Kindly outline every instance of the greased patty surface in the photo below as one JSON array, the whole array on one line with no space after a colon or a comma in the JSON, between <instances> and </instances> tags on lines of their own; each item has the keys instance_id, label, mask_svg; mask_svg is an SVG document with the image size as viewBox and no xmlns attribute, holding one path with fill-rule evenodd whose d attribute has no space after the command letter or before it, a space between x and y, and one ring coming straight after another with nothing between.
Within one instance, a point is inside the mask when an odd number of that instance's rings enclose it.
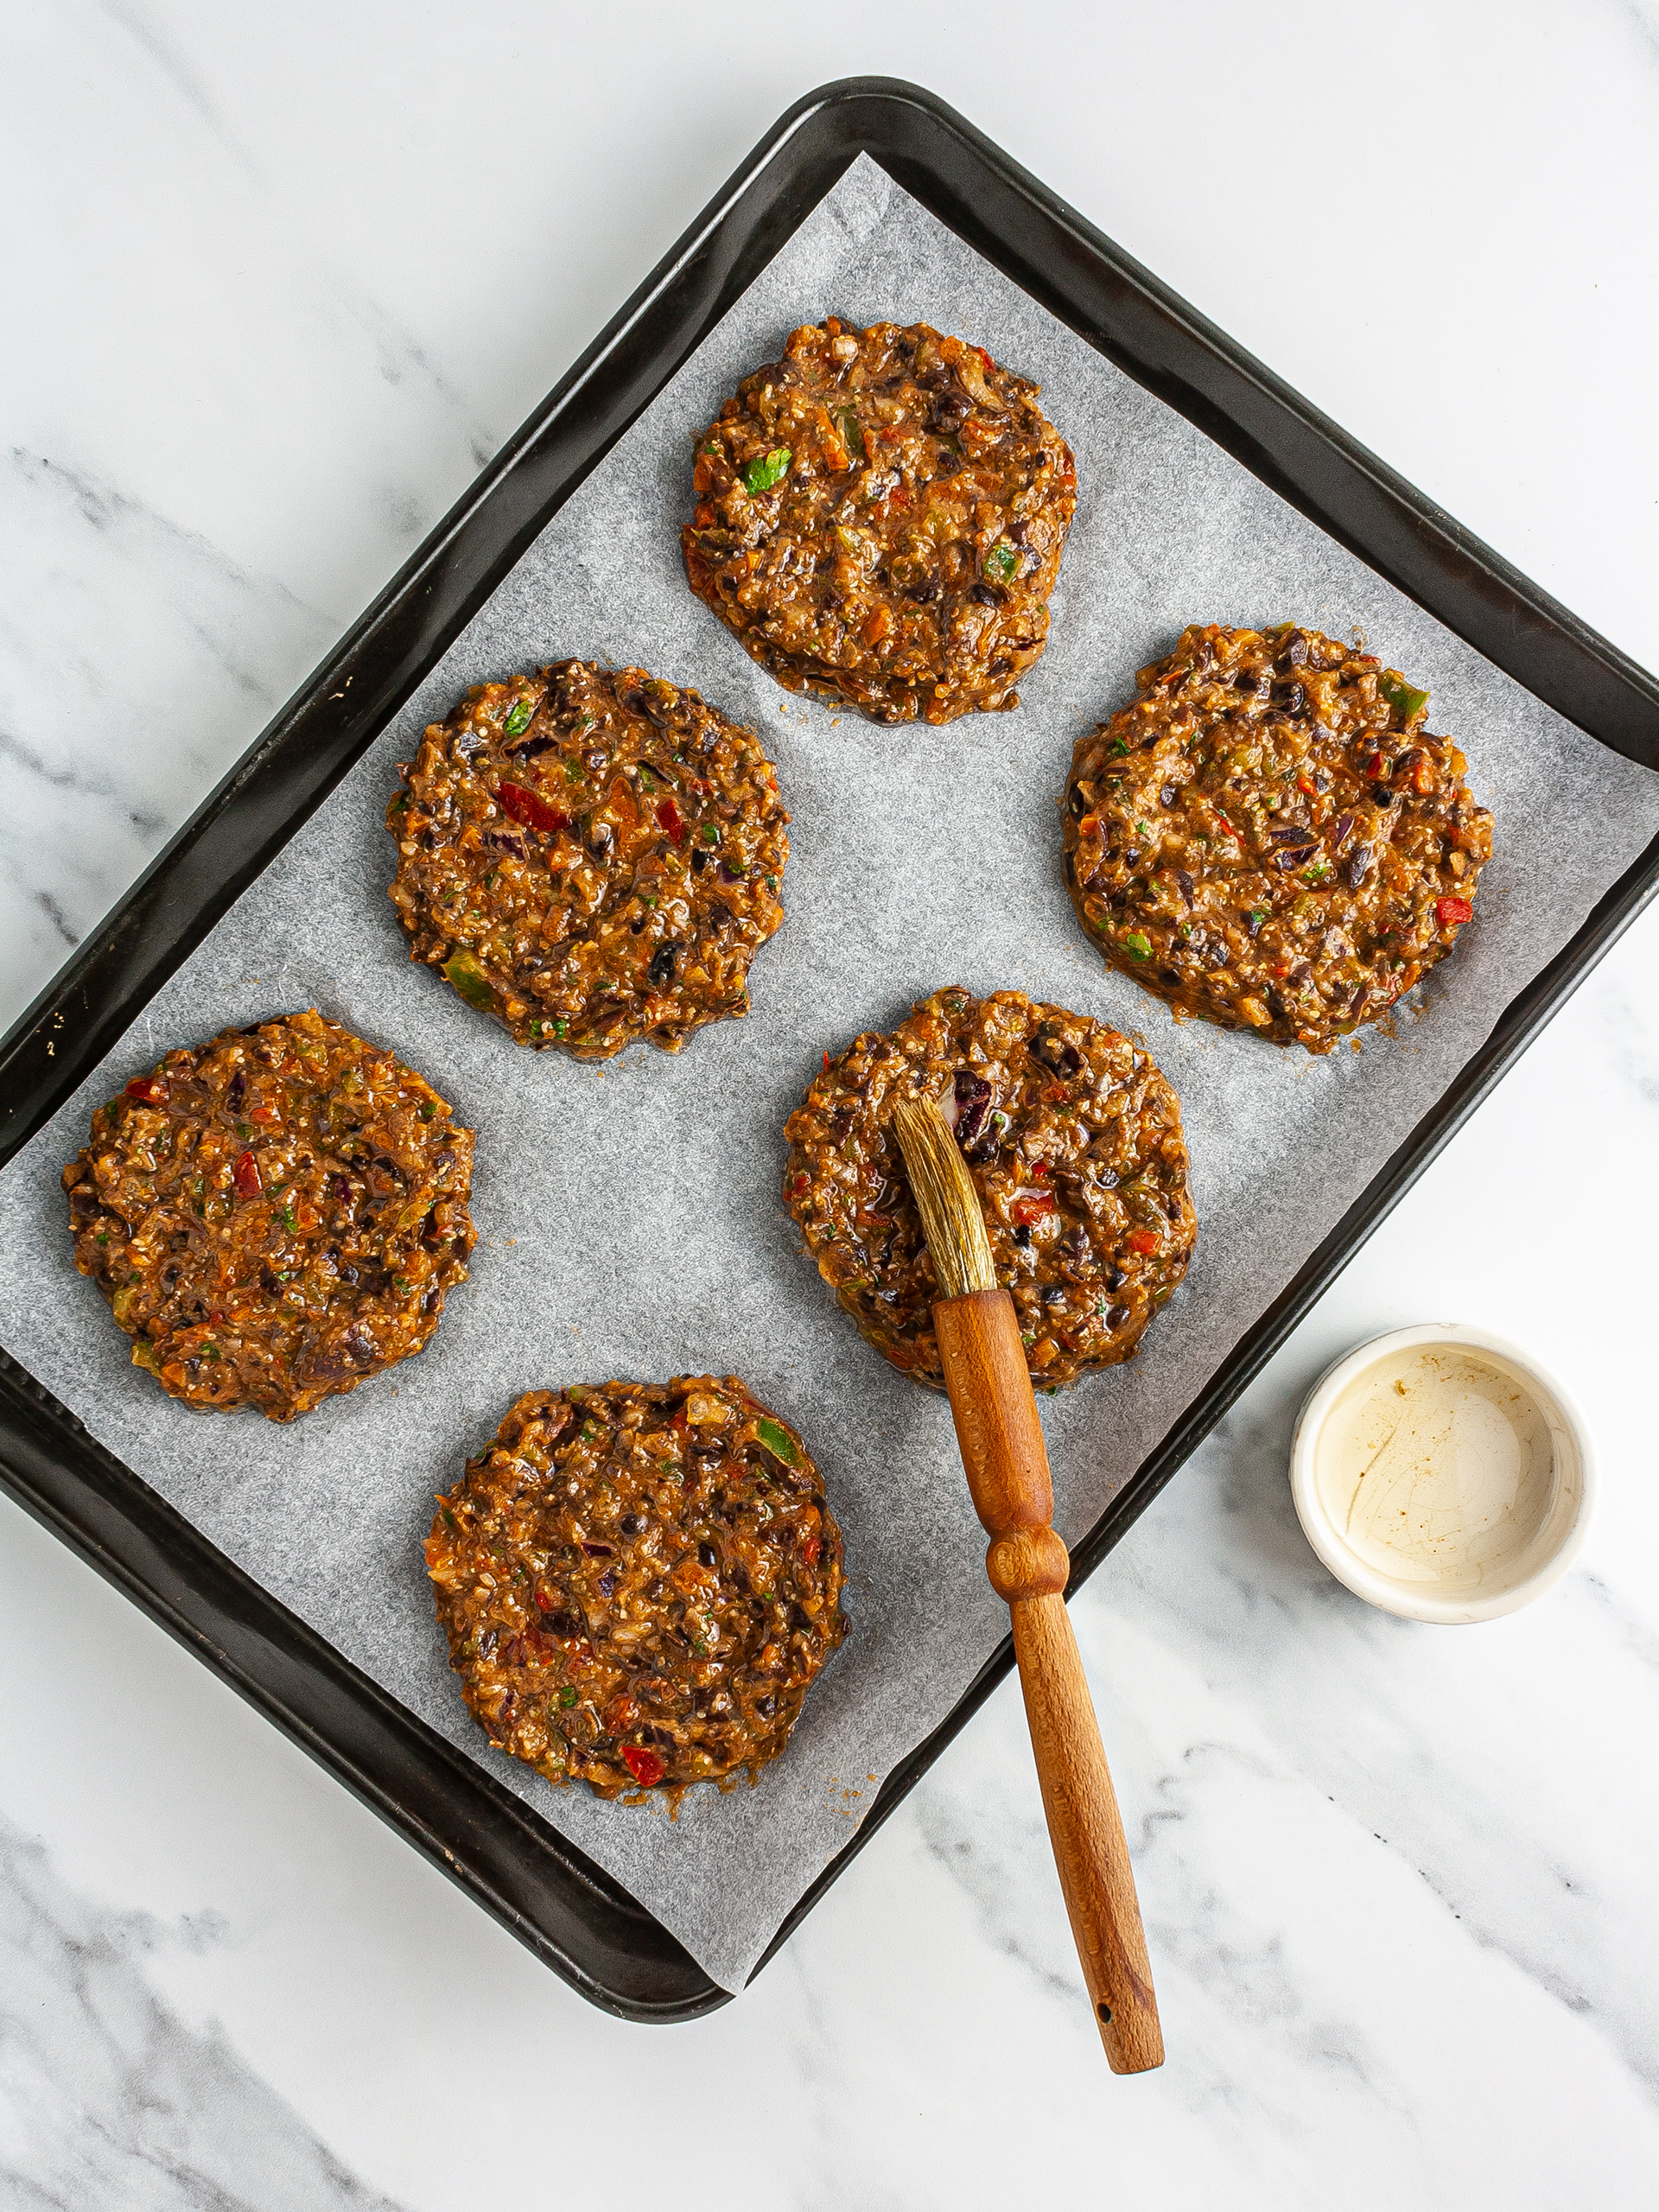
<instances>
[{"instance_id":1,"label":"greased patty surface","mask_svg":"<svg viewBox=\"0 0 1659 2212\"><path fill-rule=\"evenodd\" d=\"M953 1126L981 1198L998 1281L1013 1294L1033 1383L1050 1389L1130 1357L1153 1316L1181 1281L1197 1236L1179 1107L1173 1090L1144 1052L1100 1021L1005 990L980 1001L959 988L938 991L889 1035L867 1032L823 1069L788 1122L784 1198L823 1276L866 1338L913 1380L939 1388L944 1379L930 1309L939 1290L890 1117L897 1098L936 1097Z\"/></svg>"},{"instance_id":2,"label":"greased patty surface","mask_svg":"<svg viewBox=\"0 0 1659 2212\"><path fill-rule=\"evenodd\" d=\"M693 480L697 505L681 537L690 584L757 661L789 688L838 698L879 721L946 722L968 711L1015 707L1019 679L1042 654L1065 534L1076 507L1076 471L1069 447L1037 408L1038 387L995 362L984 350L921 325L852 327L833 316L791 333L782 359L748 376L699 441Z\"/></svg>"},{"instance_id":3,"label":"greased patty surface","mask_svg":"<svg viewBox=\"0 0 1659 2212\"><path fill-rule=\"evenodd\" d=\"M421 1350L438 1326L447 1291L465 1279L474 1235L467 1207L474 1139L428 1084L396 1058L311 1010L223 1033L199 1047L175 1049L93 1116L91 1141L63 1171L78 1268L97 1283L134 1343L133 1358L170 1395L201 1409L255 1408L285 1421Z\"/></svg>"},{"instance_id":4,"label":"greased patty surface","mask_svg":"<svg viewBox=\"0 0 1659 2212\"><path fill-rule=\"evenodd\" d=\"M1262 631L1191 626L1171 655L1140 671L1138 696L1076 746L1067 798L1065 862L1078 917L1109 962L1177 1007L1318 1052L1389 1009L1449 951L1470 920L1480 869L1491 853L1492 817L1469 793L1462 751L1425 730L1427 696L1374 657L1294 625Z\"/></svg>"},{"instance_id":5,"label":"greased patty surface","mask_svg":"<svg viewBox=\"0 0 1659 2212\"><path fill-rule=\"evenodd\" d=\"M784 919L779 892L789 848L775 772L752 733L730 721L690 690L632 669L568 661L472 690L445 723L430 726L386 815L399 855L391 894L411 942L411 957L436 969L467 1002L493 1015L521 1043L601 1059L640 1039L674 1052L704 1023L747 1014L749 963Z\"/></svg>"},{"instance_id":6,"label":"greased patty surface","mask_svg":"<svg viewBox=\"0 0 1659 2212\"><path fill-rule=\"evenodd\" d=\"M582 1778L603 1797L660 1783L671 1788L760 1768L783 1751L808 1688L843 1636L842 1541L815 1466L798 1431L754 1400L739 1378L701 1376L657 1385L619 1382L526 1394L439 1507L425 1550L439 1615L467 1703L494 1743L556 1782Z\"/></svg>"}]
</instances>

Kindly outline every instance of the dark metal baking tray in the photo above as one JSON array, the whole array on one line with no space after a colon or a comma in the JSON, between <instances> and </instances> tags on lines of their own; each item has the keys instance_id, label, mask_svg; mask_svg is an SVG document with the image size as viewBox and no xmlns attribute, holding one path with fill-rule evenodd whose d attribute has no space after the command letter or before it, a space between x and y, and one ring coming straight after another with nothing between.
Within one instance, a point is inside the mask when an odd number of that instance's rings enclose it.
<instances>
[{"instance_id":1,"label":"dark metal baking tray","mask_svg":"<svg viewBox=\"0 0 1659 2212\"><path fill-rule=\"evenodd\" d=\"M934 214L1119 366L1204 429L1282 496L1548 704L1623 755L1659 770L1659 683L1385 467L928 92L895 80L858 78L809 94L787 111L655 270L0 1046L1 1165L41 1125L365 749L548 521L855 159L867 152ZM728 2000L664 1927L534 1813L391 1698L216 1549L20 1368L0 1352L0 1480L24 1506L340 1778L588 1999L632 2020L684 2020ZM1512 1001L1484 1045L1218 1370L1073 1553L1073 1586L1093 1571L1440 1148L1659 886L1656 839L1547 969ZM799 1901L766 1954L770 1958L980 1705L1011 1663L1005 1642L942 1724L887 1779L855 1836Z\"/></svg>"}]
</instances>

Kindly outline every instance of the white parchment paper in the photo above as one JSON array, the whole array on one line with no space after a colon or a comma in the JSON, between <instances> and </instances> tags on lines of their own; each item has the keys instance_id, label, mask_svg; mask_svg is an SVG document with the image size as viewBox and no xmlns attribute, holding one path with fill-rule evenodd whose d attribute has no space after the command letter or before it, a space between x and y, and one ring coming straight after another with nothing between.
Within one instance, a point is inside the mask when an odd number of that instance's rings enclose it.
<instances>
[{"instance_id":1,"label":"white parchment paper","mask_svg":"<svg viewBox=\"0 0 1659 2212\"><path fill-rule=\"evenodd\" d=\"M1135 1360L1043 1404L1064 1535L1079 1535L1534 976L1659 828L1659 778L1601 747L1529 696L1274 496L1206 437L1064 328L865 160L844 178L556 518L378 743L168 984L99 1071L0 1177L0 1340L133 1469L340 1650L619 1877L726 1987L738 1988L792 1903L850 1835L884 1776L948 1711L1007 1627L988 1583L944 1401L910 1384L861 1342L799 1251L779 1198L784 1122L820 1058L943 984L1020 988L1141 1033L1182 1098L1201 1226L1195 1263ZM420 1550L433 1500L526 1388L734 1370L806 1434L847 1535L852 1634L810 1695L790 1749L754 1789L690 1793L679 1819L551 1787L492 1749L465 1711L437 1630ZM1433 690L1430 726L1462 743L1497 830L1472 926L1396 1026L1321 1060L1173 1018L1103 963L1076 926L1063 884L1058 807L1073 739L1128 696L1135 672L1192 620L1258 624L1288 619L1350 631ZM784 930L754 964L752 1017L703 1033L676 1059L641 1046L601 1070L523 1051L408 956L386 893L393 856L381 812L419 731L473 683L564 655L645 664L762 731L793 817ZM92 1108L169 1046L308 1003L399 1051L478 1128L474 1268L424 1355L289 1427L184 1410L134 1368L102 1296L74 1272L58 1171L85 1140ZM746 372L778 354L791 327L827 315L926 321L976 341L1044 386L1044 406L1076 450L1081 493L1046 654L1014 714L892 732L790 696L759 671L684 586L678 550L695 435Z\"/></svg>"}]
</instances>

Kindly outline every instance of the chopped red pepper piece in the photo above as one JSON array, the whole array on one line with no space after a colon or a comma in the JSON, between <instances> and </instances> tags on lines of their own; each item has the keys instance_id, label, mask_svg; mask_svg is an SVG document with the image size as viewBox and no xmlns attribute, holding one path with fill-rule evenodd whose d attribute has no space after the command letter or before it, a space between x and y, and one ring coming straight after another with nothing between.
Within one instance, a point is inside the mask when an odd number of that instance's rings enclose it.
<instances>
[{"instance_id":1,"label":"chopped red pepper piece","mask_svg":"<svg viewBox=\"0 0 1659 2212\"><path fill-rule=\"evenodd\" d=\"M234 1162L232 1173L233 1185L239 1196L251 1198L262 1194L263 1185L257 1162L252 1152L249 1150L239 1154Z\"/></svg>"},{"instance_id":2,"label":"chopped red pepper piece","mask_svg":"<svg viewBox=\"0 0 1659 2212\"><path fill-rule=\"evenodd\" d=\"M802 1556L810 1566L816 1566L819 1558L822 1541L820 1534L815 1531L802 1540L799 1548Z\"/></svg>"},{"instance_id":3,"label":"chopped red pepper piece","mask_svg":"<svg viewBox=\"0 0 1659 2212\"><path fill-rule=\"evenodd\" d=\"M1442 928L1460 925L1472 919L1472 906L1467 899L1456 896L1447 896L1437 901L1435 911L1438 922Z\"/></svg>"},{"instance_id":4,"label":"chopped red pepper piece","mask_svg":"<svg viewBox=\"0 0 1659 2212\"><path fill-rule=\"evenodd\" d=\"M1140 1254L1149 1255L1160 1249L1160 1240L1155 1232L1148 1229L1141 1229L1131 1233L1126 1241L1128 1249Z\"/></svg>"},{"instance_id":5,"label":"chopped red pepper piece","mask_svg":"<svg viewBox=\"0 0 1659 2212\"><path fill-rule=\"evenodd\" d=\"M648 1788L660 1781L665 1770L664 1762L655 1751L640 1746L626 1745L621 1748L621 1758L638 1783Z\"/></svg>"},{"instance_id":6,"label":"chopped red pepper piece","mask_svg":"<svg viewBox=\"0 0 1659 2212\"><path fill-rule=\"evenodd\" d=\"M168 1093L166 1084L153 1077L138 1077L130 1082L125 1087L125 1095L149 1103L160 1105L168 1103Z\"/></svg>"},{"instance_id":7,"label":"chopped red pepper piece","mask_svg":"<svg viewBox=\"0 0 1659 2212\"><path fill-rule=\"evenodd\" d=\"M1015 1201L1011 1209L1014 1220L1021 1225L1031 1226L1057 1210L1056 1202L1052 1193L1043 1192L1033 1198L1024 1198Z\"/></svg>"},{"instance_id":8,"label":"chopped red pepper piece","mask_svg":"<svg viewBox=\"0 0 1659 2212\"><path fill-rule=\"evenodd\" d=\"M656 817L658 823L669 834L676 844L683 843L685 836L685 828L672 797L668 797L660 801L656 808Z\"/></svg>"},{"instance_id":9,"label":"chopped red pepper piece","mask_svg":"<svg viewBox=\"0 0 1659 2212\"><path fill-rule=\"evenodd\" d=\"M279 1125L281 1121L280 1110L274 1106L262 1103L249 1109L249 1120L269 1125Z\"/></svg>"},{"instance_id":10,"label":"chopped red pepper piece","mask_svg":"<svg viewBox=\"0 0 1659 2212\"><path fill-rule=\"evenodd\" d=\"M552 806L537 793L517 783L504 780L499 787L497 796L505 811L514 820L550 834L556 834L569 827L569 817Z\"/></svg>"}]
</instances>

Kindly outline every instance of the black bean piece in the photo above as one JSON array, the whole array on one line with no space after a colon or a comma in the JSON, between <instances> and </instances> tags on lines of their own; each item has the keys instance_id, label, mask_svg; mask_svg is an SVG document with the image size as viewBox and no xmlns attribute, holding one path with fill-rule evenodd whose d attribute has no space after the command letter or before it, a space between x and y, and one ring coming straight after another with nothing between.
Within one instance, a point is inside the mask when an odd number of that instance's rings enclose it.
<instances>
[{"instance_id":1,"label":"black bean piece","mask_svg":"<svg viewBox=\"0 0 1659 2212\"><path fill-rule=\"evenodd\" d=\"M1249 938L1253 940L1258 937L1264 918L1261 910L1249 910L1241 912L1241 917Z\"/></svg>"},{"instance_id":2,"label":"black bean piece","mask_svg":"<svg viewBox=\"0 0 1659 2212\"><path fill-rule=\"evenodd\" d=\"M1120 1327L1130 1318L1130 1308L1120 1304L1115 1304L1108 1307L1105 1317L1109 1328L1115 1330Z\"/></svg>"},{"instance_id":3,"label":"black bean piece","mask_svg":"<svg viewBox=\"0 0 1659 2212\"><path fill-rule=\"evenodd\" d=\"M620 1531L625 1535L633 1535L639 1534L645 1523L641 1516L631 1514L622 1516L619 1523Z\"/></svg>"},{"instance_id":4,"label":"black bean piece","mask_svg":"<svg viewBox=\"0 0 1659 2212\"><path fill-rule=\"evenodd\" d=\"M603 861L610 853L614 844L613 833L608 823L600 822L593 824L588 836L588 849L594 858Z\"/></svg>"},{"instance_id":5,"label":"black bean piece","mask_svg":"<svg viewBox=\"0 0 1659 2212\"><path fill-rule=\"evenodd\" d=\"M581 1549L590 1557L610 1557L613 1555L613 1547L607 1542L582 1541Z\"/></svg>"},{"instance_id":6,"label":"black bean piece","mask_svg":"<svg viewBox=\"0 0 1659 2212\"><path fill-rule=\"evenodd\" d=\"M1309 659L1309 645L1306 639L1300 632L1294 632L1284 645L1277 666L1281 673L1306 666Z\"/></svg>"},{"instance_id":7,"label":"black bean piece","mask_svg":"<svg viewBox=\"0 0 1659 2212\"><path fill-rule=\"evenodd\" d=\"M1300 986L1307 982L1312 977L1312 967L1308 962L1303 961L1297 963L1291 970L1287 981L1294 985Z\"/></svg>"},{"instance_id":8,"label":"black bean piece","mask_svg":"<svg viewBox=\"0 0 1659 2212\"><path fill-rule=\"evenodd\" d=\"M1071 792L1069 802L1071 813L1080 817L1087 810L1089 803L1080 785L1074 785Z\"/></svg>"},{"instance_id":9,"label":"black bean piece","mask_svg":"<svg viewBox=\"0 0 1659 2212\"><path fill-rule=\"evenodd\" d=\"M716 1568L720 1566L720 1554L713 1544L703 1541L697 1546L697 1555L700 1561L705 1567Z\"/></svg>"},{"instance_id":10,"label":"black bean piece","mask_svg":"<svg viewBox=\"0 0 1659 2212\"><path fill-rule=\"evenodd\" d=\"M947 448L941 450L937 457L936 467L940 476L950 478L959 473L963 464L953 451Z\"/></svg>"},{"instance_id":11,"label":"black bean piece","mask_svg":"<svg viewBox=\"0 0 1659 2212\"><path fill-rule=\"evenodd\" d=\"M245 1097L246 1084L245 1071L239 1069L234 1073L227 1090L227 1101L232 1107L239 1106Z\"/></svg>"},{"instance_id":12,"label":"black bean piece","mask_svg":"<svg viewBox=\"0 0 1659 2212\"><path fill-rule=\"evenodd\" d=\"M1205 947L1205 956L1210 967L1218 969L1229 965L1230 953L1225 942L1219 938L1211 938Z\"/></svg>"},{"instance_id":13,"label":"black bean piece","mask_svg":"<svg viewBox=\"0 0 1659 2212\"><path fill-rule=\"evenodd\" d=\"M1176 804L1179 795L1178 786L1172 782L1166 782L1161 787L1160 794L1160 803L1166 808L1172 808Z\"/></svg>"},{"instance_id":14,"label":"black bean piece","mask_svg":"<svg viewBox=\"0 0 1659 2212\"><path fill-rule=\"evenodd\" d=\"M1363 884L1370 872L1372 856L1371 847L1367 843L1362 843L1355 848L1349 860L1346 874L1349 887L1357 890Z\"/></svg>"},{"instance_id":15,"label":"black bean piece","mask_svg":"<svg viewBox=\"0 0 1659 2212\"><path fill-rule=\"evenodd\" d=\"M1268 843L1276 846L1312 847L1316 841L1313 834L1305 825L1290 824L1278 826L1268 832Z\"/></svg>"},{"instance_id":16,"label":"black bean piece","mask_svg":"<svg viewBox=\"0 0 1659 2212\"><path fill-rule=\"evenodd\" d=\"M925 577L911 588L907 595L912 601L922 604L929 603L938 596L941 586L936 578Z\"/></svg>"},{"instance_id":17,"label":"black bean piece","mask_svg":"<svg viewBox=\"0 0 1659 2212\"><path fill-rule=\"evenodd\" d=\"M1185 905L1191 910L1195 906L1195 886L1193 877L1186 871L1177 868L1175 874L1178 885Z\"/></svg>"},{"instance_id":18,"label":"black bean piece","mask_svg":"<svg viewBox=\"0 0 1659 2212\"><path fill-rule=\"evenodd\" d=\"M1299 683L1293 681L1274 687L1273 695L1275 702L1287 714L1294 717L1300 715L1306 706L1306 694L1304 687Z\"/></svg>"},{"instance_id":19,"label":"black bean piece","mask_svg":"<svg viewBox=\"0 0 1659 2212\"><path fill-rule=\"evenodd\" d=\"M1032 1242L1032 1232L1030 1227L1025 1224L1019 1224L1013 1230L1013 1238L1016 1245L1023 1249L1029 1247Z\"/></svg>"},{"instance_id":20,"label":"black bean piece","mask_svg":"<svg viewBox=\"0 0 1659 2212\"><path fill-rule=\"evenodd\" d=\"M544 1626L552 1635L565 1637L579 1637L584 1633L584 1624L582 1615L575 1609L554 1609L545 1616Z\"/></svg>"},{"instance_id":21,"label":"black bean piece","mask_svg":"<svg viewBox=\"0 0 1659 2212\"><path fill-rule=\"evenodd\" d=\"M1123 1271L1114 1265L1109 1265L1103 1271L1103 1280L1107 1291L1114 1291L1120 1287L1128 1278Z\"/></svg>"},{"instance_id":22,"label":"black bean piece","mask_svg":"<svg viewBox=\"0 0 1659 2212\"><path fill-rule=\"evenodd\" d=\"M1083 1057L1075 1046L1068 1043L1064 1046L1062 1055L1066 1071L1071 1073L1080 1072L1084 1065Z\"/></svg>"},{"instance_id":23,"label":"black bean piece","mask_svg":"<svg viewBox=\"0 0 1659 2212\"><path fill-rule=\"evenodd\" d=\"M1166 967L1159 971L1160 979L1172 987L1179 986L1183 979L1179 971L1174 968Z\"/></svg>"},{"instance_id":24,"label":"black bean piece","mask_svg":"<svg viewBox=\"0 0 1659 2212\"><path fill-rule=\"evenodd\" d=\"M659 947L651 961L647 971L647 981L654 986L662 987L674 980L677 947L671 944L664 944Z\"/></svg>"},{"instance_id":25,"label":"black bean piece","mask_svg":"<svg viewBox=\"0 0 1659 2212\"><path fill-rule=\"evenodd\" d=\"M709 901L707 910L708 918L717 926L734 926L735 918L732 912L723 900L714 899Z\"/></svg>"},{"instance_id":26,"label":"black bean piece","mask_svg":"<svg viewBox=\"0 0 1659 2212\"><path fill-rule=\"evenodd\" d=\"M1262 671L1251 668L1244 668L1236 672L1234 678L1234 688L1242 693L1255 694L1268 687L1268 679Z\"/></svg>"},{"instance_id":27,"label":"black bean piece","mask_svg":"<svg viewBox=\"0 0 1659 2212\"><path fill-rule=\"evenodd\" d=\"M1054 1306L1065 1304L1066 1294L1063 1287L1054 1285L1046 1287L1041 1294L1042 1302L1046 1306Z\"/></svg>"},{"instance_id":28,"label":"black bean piece","mask_svg":"<svg viewBox=\"0 0 1659 2212\"><path fill-rule=\"evenodd\" d=\"M1375 781L1370 787L1370 795L1374 804L1382 808L1390 807L1395 804L1395 795L1388 785Z\"/></svg>"},{"instance_id":29,"label":"black bean piece","mask_svg":"<svg viewBox=\"0 0 1659 2212\"><path fill-rule=\"evenodd\" d=\"M706 850L700 848L694 849L691 857L691 868L694 874L701 874L709 863L711 856Z\"/></svg>"},{"instance_id":30,"label":"black bean piece","mask_svg":"<svg viewBox=\"0 0 1659 2212\"><path fill-rule=\"evenodd\" d=\"M616 1574L614 1571L607 1570L600 1576L596 1586L599 1592L603 1597L607 1598L613 1592L616 1580Z\"/></svg>"},{"instance_id":31,"label":"black bean piece","mask_svg":"<svg viewBox=\"0 0 1659 2212\"><path fill-rule=\"evenodd\" d=\"M1338 853L1352 829L1355 818L1351 813L1345 813L1338 818L1331 834L1331 843L1332 850Z\"/></svg>"},{"instance_id":32,"label":"black bean piece","mask_svg":"<svg viewBox=\"0 0 1659 2212\"><path fill-rule=\"evenodd\" d=\"M977 581L969 588L968 596L978 604L994 607L1001 603L1001 595L994 587L982 581Z\"/></svg>"}]
</instances>

